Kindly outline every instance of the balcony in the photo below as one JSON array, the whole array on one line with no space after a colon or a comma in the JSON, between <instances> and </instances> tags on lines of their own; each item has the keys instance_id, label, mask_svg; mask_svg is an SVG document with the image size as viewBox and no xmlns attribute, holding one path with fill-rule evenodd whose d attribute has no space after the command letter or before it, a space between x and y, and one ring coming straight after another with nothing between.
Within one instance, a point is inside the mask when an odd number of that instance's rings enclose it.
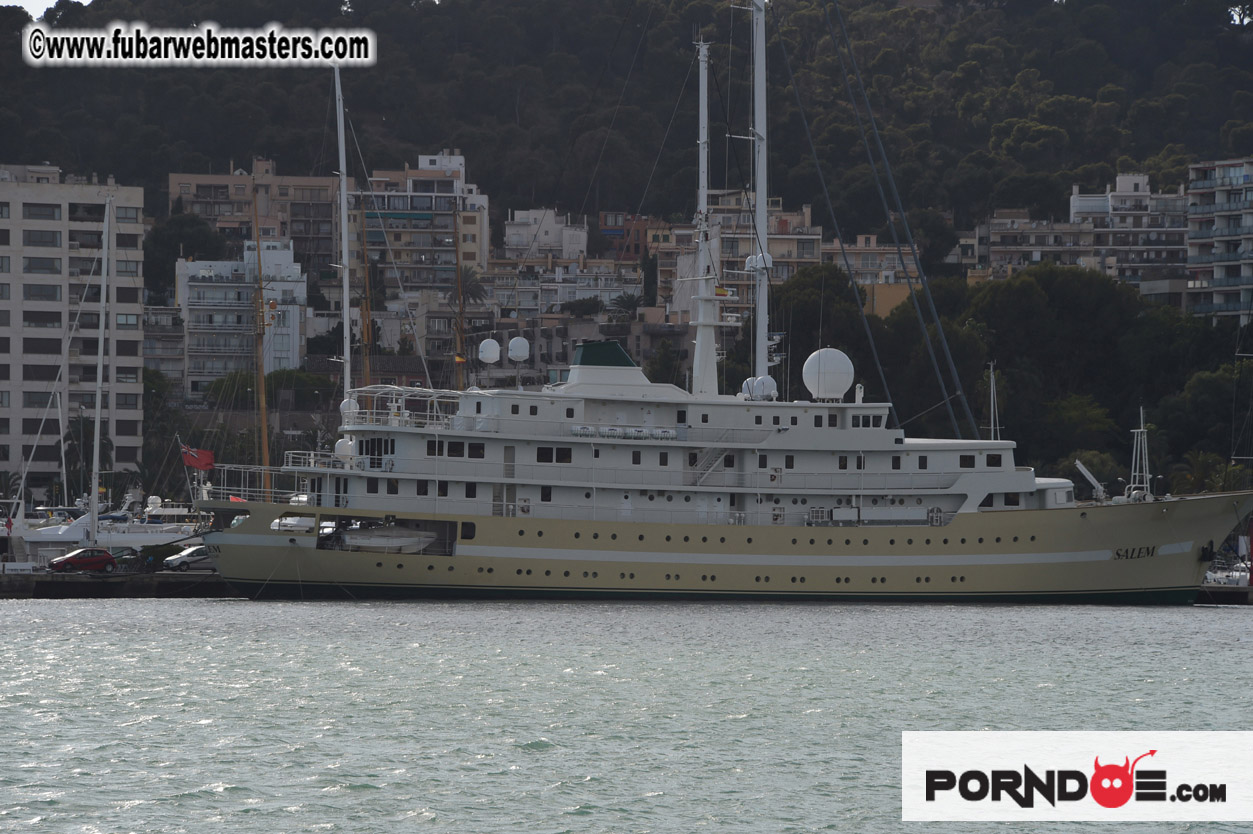
<instances>
[{"instance_id":1,"label":"balcony","mask_svg":"<svg viewBox=\"0 0 1253 834\"><path fill-rule=\"evenodd\" d=\"M1189 216L1202 216L1220 213L1231 213L1253 209L1253 200L1241 200L1229 202L1189 206L1188 211Z\"/></svg>"}]
</instances>

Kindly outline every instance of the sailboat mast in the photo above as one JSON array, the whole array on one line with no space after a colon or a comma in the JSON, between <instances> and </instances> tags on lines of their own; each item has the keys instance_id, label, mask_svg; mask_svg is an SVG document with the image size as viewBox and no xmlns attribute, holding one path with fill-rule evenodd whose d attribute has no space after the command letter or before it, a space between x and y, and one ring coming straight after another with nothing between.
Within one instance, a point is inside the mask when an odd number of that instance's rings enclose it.
<instances>
[{"instance_id":1,"label":"sailboat mast","mask_svg":"<svg viewBox=\"0 0 1253 834\"><path fill-rule=\"evenodd\" d=\"M108 281L112 249L110 222L113 210L113 196L109 195L106 200L102 237L102 264L101 271L95 391L93 445L92 480L89 501L89 543L95 546L99 517L99 479L100 469L104 356L105 342L108 333L107 302Z\"/></svg>"},{"instance_id":2,"label":"sailboat mast","mask_svg":"<svg viewBox=\"0 0 1253 834\"><path fill-rule=\"evenodd\" d=\"M259 415L260 464L263 468L263 486L269 501L271 481L268 434L269 430L267 406L266 373L264 358L264 338L266 323L266 309L263 290L264 284L261 254L258 205L260 194L254 175L253 190L253 225L257 275L255 314L255 344L257 375L256 383Z\"/></svg>"},{"instance_id":3,"label":"sailboat mast","mask_svg":"<svg viewBox=\"0 0 1253 834\"><path fill-rule=\"evenodd\" d=\"M766 84L765 65L765 0L752 0L753 23L754 119L753 131L755 167L754 180L755 236L756 256L752 269L755 281L754 308L754 375L758 377L768 376L768 279L770 264L767 241L767 197L768 193L767 172Z\"/></svg>"},{"instance_id":4,"label":"sailboat mast","mask_svg":"<svg viewBox=\"0 0 1253 834\"><path fill-rule=\"evenodd\" d=\"M696 329L691 388L693 394L717 395L716 330L718 311L714 282L710 267L708 215L708 66L709 44L701 40L696 43L698 52L699 82L698 185L696 224L695 293L697 300L695 325Z\"/></svg>"},{"instance_id":5,"label":"sailboat mast","mask_svg":"<svg viewBox=\"0 0 1253 834\"><path fill-rule=\"evenodd\" d=\"M343 368L344 400L350 399L351 381L351 331L349 277L347 167L346 158L343 98L339 67L333 66L337 111L339 180L340 224L340 249L342 296L341 304L343 320Z\"/></svg>"}]
</instances>

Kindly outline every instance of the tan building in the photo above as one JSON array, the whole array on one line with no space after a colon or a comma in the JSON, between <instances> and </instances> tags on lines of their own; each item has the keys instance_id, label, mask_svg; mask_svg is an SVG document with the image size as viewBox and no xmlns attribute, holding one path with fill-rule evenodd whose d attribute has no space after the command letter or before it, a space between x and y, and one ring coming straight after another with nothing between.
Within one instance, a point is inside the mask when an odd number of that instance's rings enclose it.
<instances>
[{"instance_id":1,"label":"tan building","mask_svg":"<svg viewBox=\"0 0 1253 834\"><path fill-rule=\"evenodd\" d=\"M228 174L170 173L169 178L170 211L175 212L180 204L182 211L200 216L211 223L231 241L237 243L253 240L254 189L257 195L255 210L260 240L265 241L291 241L294 258L310 276L330 272L330 264L338 262L338 177L280 176L274 162L257 157L252 160L252 172L237 169Z\"/></svg>"},{"instance_id":2,"label":"tan building","mask_svg":"<svg viewBox=\"0 0 1253 834\"><path fill-rule=\"evenodd\" d=\"M114 181L63 175L56 165L4 165L0 167L0 469L18 471L30 460L28 483L39 496L60 480L62 438L78 416L91 421L96 404L97 357L102 331L99 293L106 200L113 197L113 210L104 351L102 435L113 439L113 469L134 470L141 460L143 417L143 188L118 186Z\"/></svg>"}]
</instances>

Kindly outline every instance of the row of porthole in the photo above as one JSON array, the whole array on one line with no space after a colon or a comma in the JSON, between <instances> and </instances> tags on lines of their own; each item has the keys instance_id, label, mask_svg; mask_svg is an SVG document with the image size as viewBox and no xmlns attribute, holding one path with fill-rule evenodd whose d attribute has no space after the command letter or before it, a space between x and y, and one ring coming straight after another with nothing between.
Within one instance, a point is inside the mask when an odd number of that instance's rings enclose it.
<instances>
[{"instance_id":1,"label":"row of porthole","mask_svg":"<svg viewBox=\"0 0 1253 834\"><path fill-rule=\"evenodd\" d=\"M436 566L432 564L428 564L427 569L429 571L434 571ZM404 563L396 563L396 569L404 569ZM376 563L376 568L382 568L385 564L381 561ZM447 570L452 572L454 569L454 565L448 565Z\"/></svg>"},{"instance_id":2,"label":"row of porthole","mask_svg":"<svg viewBox=\"0 0 1253 834\"><path fill-rule=\"evenodd\" d=\"M598 578L598 571L582 571L582 578ZM516 575L522 576L523 575L529 576L533 573L531 569L522 569L520 568L515 571ZM489 567L485 569L483 567L479 567L476 572L491 574L494 572L494 568ZM568 569L561 574L565 578L569 578L571 573ZM552 570L544 570L544 576L548 577L552 576ZM634 580L635 576L632 572L629 576ZM626 576L621 577L626 579Z\"/></svg>"},{"instance_id":3,"label":"row of porthole","mask_svg":"<svg viewBox=\"0 0 1253 834\"><path fill-rule=\"evenodd\" d=\"M835 543L833 539L828 538L825 543L830 547ZM852 546L852 539L845 539L844 546ZM525 536L526 532L524 529L518 529L518 536ZM914 545L914 539L910 538L906 540L906 545ZM924 540L924 545L932 545L932 539L928 538ZM610 540L617 540L619 534L611 533ZM573 538L581 539L581 532L574 532ZM638 534L638 541L644 542L645 534ZM701 543L708 543L708 536L701 536ZM753 537L746 537L746 544L753 544ZM963 537L959 539L959 544L967 544L967 539ZM887 544L895 547L896 541L893 537ZM796 546L799 542L798 538L792 538L791 543ZM808 543L815 546L818 540L811 538ZM1012 541L1016 543L1020 541L1020 536L1013 536ZM862 546L869 546L869 539L863 539ZM997 543L1002 543L1002 537L998 536L993 540ZM599 533L593 533L591 537L595 540L599 539ZM948 545L950 540L944 537L941 544ZM536 531L536 537L543 537L543 531ZM672 541L672 535L665 535L665 541ZM719 543L726 543L726 537L719 537ZM977 543L984 543L984 537L977 537ZM685 535L682 540L686 543L690 541L690 537ZM1034 542L1036 539L1036 535L1031 535L1028 540Z\"/></svg>"}]
</instances>

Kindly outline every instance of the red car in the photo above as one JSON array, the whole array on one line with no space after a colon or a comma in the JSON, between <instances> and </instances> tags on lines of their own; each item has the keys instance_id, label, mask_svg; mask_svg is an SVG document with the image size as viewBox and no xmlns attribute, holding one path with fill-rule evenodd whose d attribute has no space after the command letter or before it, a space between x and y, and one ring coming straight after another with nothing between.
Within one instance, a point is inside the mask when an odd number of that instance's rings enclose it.
<instances>
[{"instance_id":1,"label":"red car","mask_svg":"<svg viewBox=\"0 0 1253 834\"><path fill-rule=\"evenodd\" d=\"M116 560L111 552L102 548L81 548L52 559L49 563L49 570L55 572L62 572L74 570L113 572L117 566Z\"/></svg>"}]
</instances>

